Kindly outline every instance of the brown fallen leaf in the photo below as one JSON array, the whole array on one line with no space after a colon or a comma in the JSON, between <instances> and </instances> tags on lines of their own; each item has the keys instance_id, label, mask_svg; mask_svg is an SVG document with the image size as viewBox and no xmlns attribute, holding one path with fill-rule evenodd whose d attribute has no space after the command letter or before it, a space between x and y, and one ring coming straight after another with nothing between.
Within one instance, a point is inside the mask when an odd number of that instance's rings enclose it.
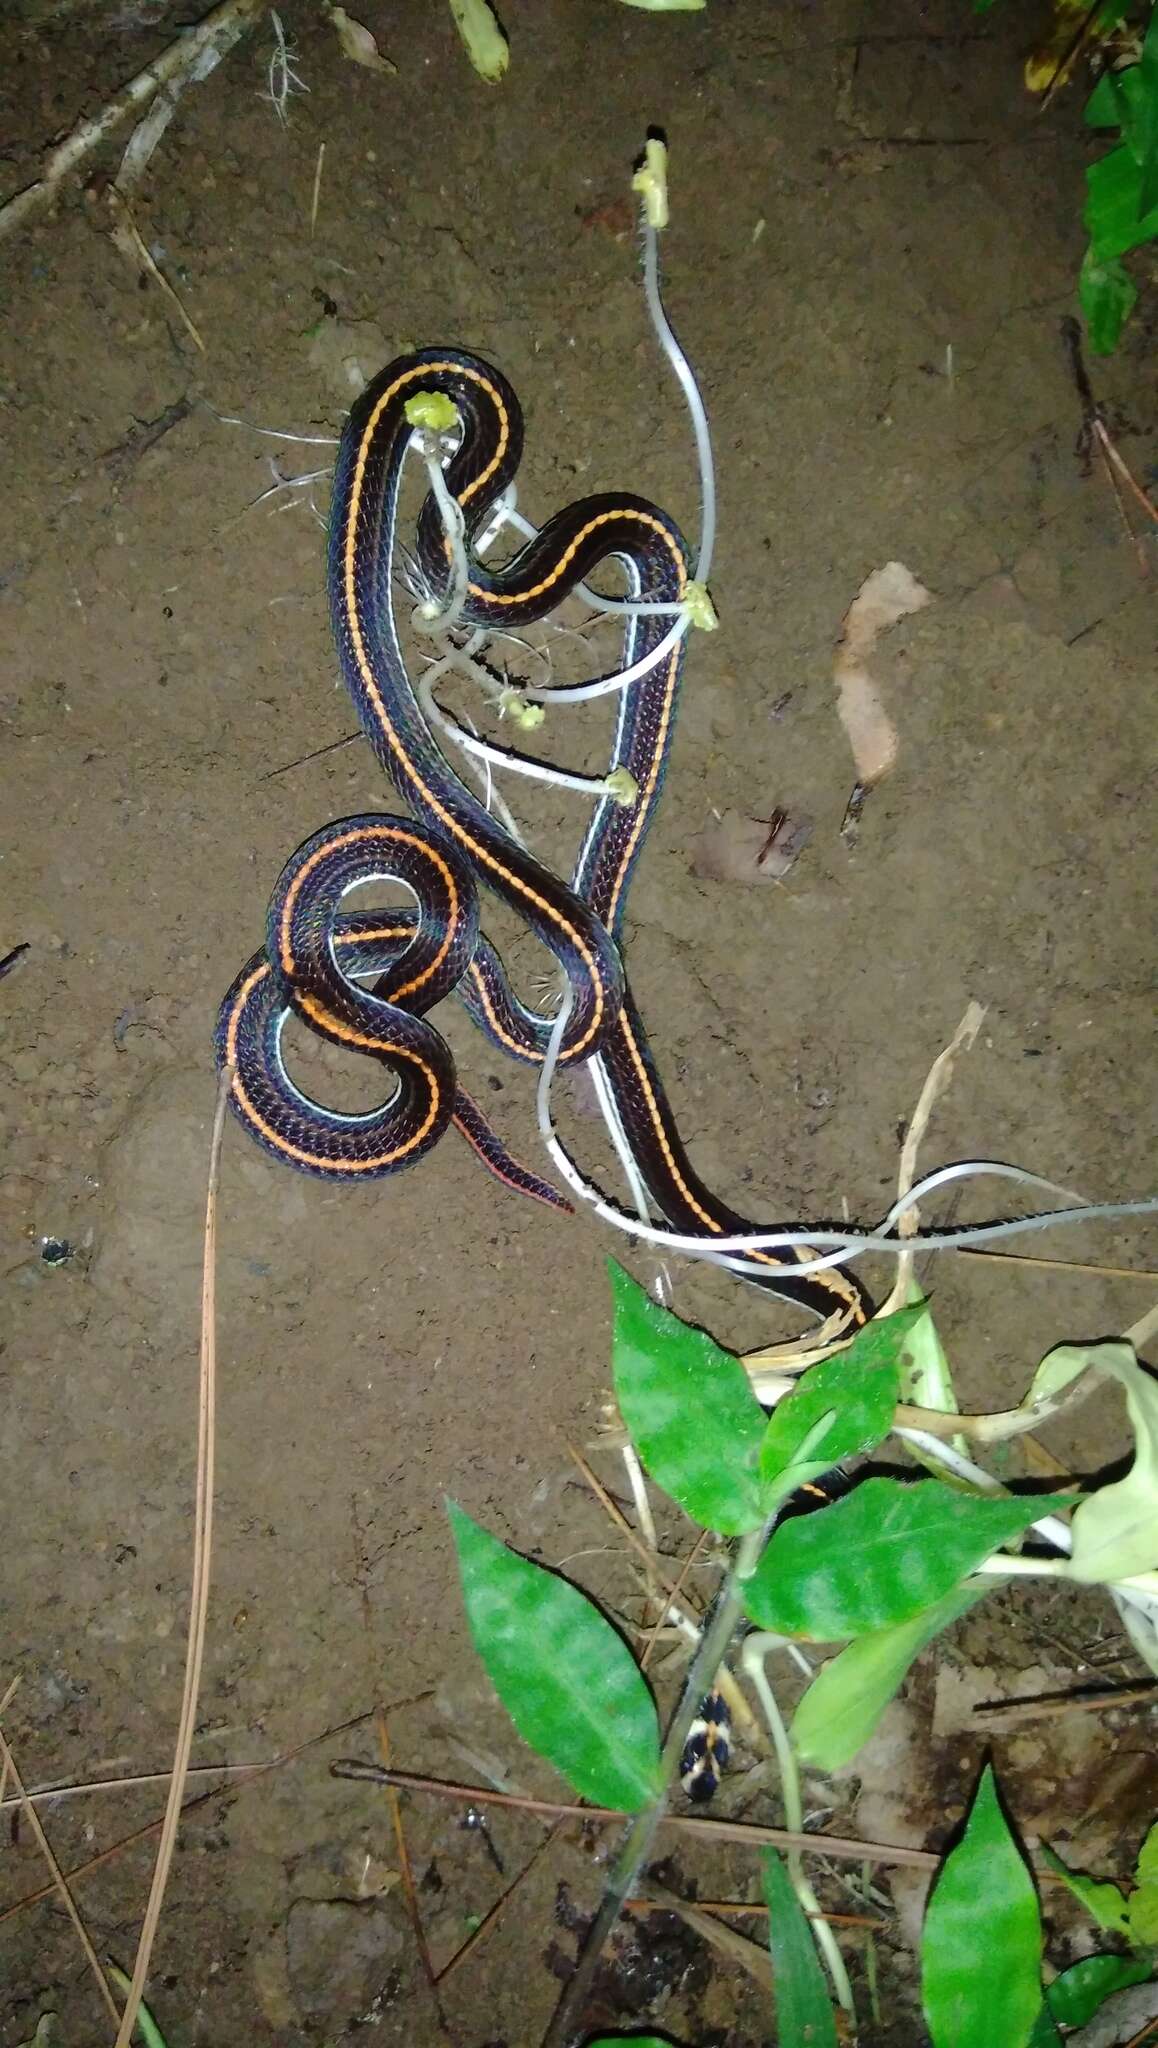
<instances>
[{"instance_id":1,"label":"brown fallen leaf","mask_svg":"<svg viewBox=\"0 0 1158 2048\"><path fill-rule=\"evenodd\" d=\"M881 691L866 666L881 634L932 601L932 595L900 562L891 562L868 576L845 616L836 651L833 671L838 693L838 711L852 748L858 783L867 792L893 769L900 748L896 728L885 707Z\"/></svg>"},{"instance_id":2,"label":"brown fallen leaf","mask_svg":"<svg viewBox=\"0 0 1158 2048\"><path fill-rule=\"evenodd\" d=\"M777 882L788 873L811 834L811 821L792 817L778 809L768 819L756 819L734 811L712 815L692 841L692 873L701 879L746 885Z\"/></svg>"}]
</instances>

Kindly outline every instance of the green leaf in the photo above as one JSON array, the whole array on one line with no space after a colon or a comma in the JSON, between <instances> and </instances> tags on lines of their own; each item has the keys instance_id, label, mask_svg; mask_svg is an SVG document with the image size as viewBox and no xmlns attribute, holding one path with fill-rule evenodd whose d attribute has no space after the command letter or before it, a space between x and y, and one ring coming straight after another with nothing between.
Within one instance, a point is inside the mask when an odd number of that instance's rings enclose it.
<instances>
[{"instance_id":1,"label":"green leaf","mask_svg":"<svg viewBox=\"0 0 1158 2048\"><path fill-rule=\"evenodd\" d=\"M17 2044L17 2048L55 2048L58 2040L57 2027L58 2015L50 2011L40 2015L33 2035L21 2043Z\"/></svg>"},{"instance_id":2,"label":"green leaf","mask_svg":"<svg viewBox=\"0 0 1158 2048\"><path fill-rule=\"evenodd\" d=\"M1062 2048L1062 2037L1051 2013L1048 2003L1043 1999L1034 2025L1028 2038L1027 2048Z\"/></svg>"},{"instance_id":3,"label":"green leaf","mask_svg":"<svg viewBox=\"0 0 1158 2048\"><path fill-rule=\"evenodd\" d=\"M1041 1969L1042 1941L1040 1914L1032 1877L1002 1812L991 1766L986 1765L961 1840L949 1854L936 1881L926 1913L921 1945L923 2007L935 2048L1026 2048L1042 2005Z\"/></svg>"},{"instance_id":4,"label":"green leaf","mask_svg":"<svg viewBox=\"0 0 1158 2048\"><path fill-rule=\"evenodd\" d=\"M1097 263L1093 260L1092 247L1088 247L1079 274L1079 296L1093 352L1102 355L1110 354L1116 348L1122 329L1137 299L1137 289L1120 260L1115 259L1107 263Z\"/></svg>"},{"instance_id":5,"label":"green leaf","mask_svg":"<svg viewBox=\"0 0 1158 2048\"><path fill-rule=\"evenodd\" d=\"M1130 1470L1122 1480L1101 1488L1078 1504L1071 1523L1073 1543L1069 1575L1081 1583L1111 1582L1150 1570L1158 1563L1158 1381L1139 1365L1132 1346L1122 1340L1088 1346L1091 1363L1120 1381L1125 1391L1128 1414L1135 1438L1135 1458Z\"/></svg>"},{"instance_id":6,"label":"green leaf","mask_svg":"<svg viewBox=\"0 0 1158 2048\"><path fill-rule=\"evenodd\" d=\"M147 2005L142 2000L139 2006L134 2034L138 2036L144 2048L166 2048L166 2043L159 2027ZM126 1998L131 1988L131 1979L119 1966L110 1962L106 1966L111 1979Z\"/></svg>"},{"instance_id":7,"label":"green leaf","mask_svg":"<svg viewBox=\"0 0 1158 2048\"><path fill-rule=\"evenodd\" d=\"M644 1679L622 1638L592 1602L562 1577L518 1555L448 1501L471 1636L498 1695L524 1741L556 1767L580 1795L594 1802L634 1813L656 1798L660 1784L660 1749L655 1705Z\"/></svg>"},{"instance_id":8,"label":"green leaf","mask_svg":"<svg viewBox=\"0 0 1158 2048\"><path fill-rule=\"evenodd\" d=\"M847 1350L806 1370L793 1392L781 1400L768 1422L759 1454L760 1479L764 1488L771 1488L799 1456L807 1441L807 1457L817 1465L817 1475L841 1460L872 1449L891 1429L897 1398L902 1341L923 1312L923 1306L866 1325ZM816 1440L811 1434L829 1411L834 1416L831 1425Z\"/></svg>"},{"instance_id":9,"label":"green leaf","mask_svg":"<svg viewBox=\"0 0 1158 2048\"><path fill-rule=\"evenodd\" d=\"M983 1498L964 1494L932 1479L909 1484L886 1478L869 1478L848 1496L816 1515L787 1520L776 1529L745 1589L746 1613L759 1626L786 1635L833 1641L887 1628L913 1618L945 1596L986 1557L1042 1516L1068 1504L1062 1497Z\"/></svg>"},{"instance_id":10,"label":"green leaf","mask_svg":"<svg viewBox=\"0 0 1158 2048\"><path fill-rule=\"evenodd\" d=\"M1151 1975L1150 1963L1140 1958L1103 1954L1085 1958L1060 1974L1048 1988L1046 1994L1049 2011L1058 2024L1071 2028L1086 2026L1106 1999L1121 1989L1146 1981Z\"/></svg>"},{"instance_id":11,"label":"green leaf","mask_svg":"<svg viewBox=\"0 0 1158 2048\"><path fill-rule=\"evenodd\" d=\"M785 1864L773 1849L764 1850L761 1860L764 1896L769 1909L769 1937L774 1979L773 1987L778 2048L837 2048L836 2023L809 1922L793 1889Z\"/></svg>"},{"instance_id":12,"label":"green leaf","mask_svg":"<svg viewBox=\"0 0 1158 2048\"><path fill-rule=\"evenodd\" d=\"M958 1412L958 1402L953 1388L951 1370L937 1331L928 1302L922 1299L913 1304L914 1321L906 1336L901 1358L901 1378L902 1398L914 1404L950 1413Z\"/></svg>"},{"instance_id":13,"label":"green leaf","mask_svg":"<svg viewBox=\"0 0 1158 2048\"><path fill-rule=\"evenodd\" d=\"M1135 1882L1140 1885L1158 1882L1158 1821L1149 1830L1140 1850L1135 1867Z\"/></svg>"},{"instance_id":14,"label":"green leaf","mask_svg":"<svg viewBox=\"0 0 1158 2048\"><path fill-rule=\"evenodd\" d=\"M1136 1948L1146 1948L1158 1946L1158 1884L1146 1883L1133 1892L1128 1901L1128 1932L1131 1945Z\"/></svg>"},{"instance_id":15,"label":"green leaf","mask_svg":"<svg viewBox=\"0 0 1158 2048\"><path fill-rule=\"evenodd\" d=\"M1104 265L1158 234L1158 206L1142 211L1142 170L1126 146L1121 145L1089 167L1086 174L1087 198L1082 220L1090 235L1093 262Z\"/></svg>"},{"instance_id":16,"label":"green leaf","mask_svg":"<svg viewBox=\"0 0 1158 2048\"><path fill-rule=\"evenodd\" d=\"M487 0L450 0L451 13L472 65L480 76L489 82L497 82L506 72L509 62L509 45Z\"/></svg>"},{"instance_id":17,"label":"green leaf","mask_svg":"<svg viewBox=\"0 0 1158 2048\"><path fill-rule=\"evenodd\" d=\"M650 1299L622 1268L609 1261L614 1303L613 1368L615 1391L623 1419L649 1473L696 1522L725 1535L740 1535L759 1527L765 1515L756 1470L766 1419L740 1362L703 1332L692 1328Z\"/></svg>"},{"instance_id":18,"label":"green leaf","mask_svg":"<svg viewBox=\"0 0 1158 2048\"><path fill-rule=\"evenodd\" d=\"M1124 1936L1128 1935L1127 1901L1118 1886L1108 1881L1100 1881L1070 1870L1047 1843L1041 1845L1042 1855L1049 1868L1059 1877L1097 1923L1108 1930Z\"/></svg>"},{"instance_id":19,"label":"green leaf","mask_svg":"<svg viewBox=\"0 0 1158 2048\"><path fill-rule=\"evenodd\" d=\"M838 1770L851 1760L865 1743L920 1652L933 1638L986 1596L985 1585L956 1590L903 1624L861 1635L821 1668L800 1701L791 1727L792 1744L803 1762L826 1772Z\"/></svg>"}]
</instances>

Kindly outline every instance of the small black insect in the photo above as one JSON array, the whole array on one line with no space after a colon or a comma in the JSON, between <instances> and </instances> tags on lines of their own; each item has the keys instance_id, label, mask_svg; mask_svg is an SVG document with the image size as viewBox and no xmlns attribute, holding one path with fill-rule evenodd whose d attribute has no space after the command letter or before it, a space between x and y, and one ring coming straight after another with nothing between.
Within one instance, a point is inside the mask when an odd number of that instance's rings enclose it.
<instances>
[{"instance_id":1,"label":"small black insect","mask_svg":"<svg viewBox=\"0 0 1158 2048\"><path fill-rule=\"evenodd\" d=\"M730 1753L731 1719L727 1705L719 1691L712 1690L701 1701L698 1714L692 1724L681 1758L681 1783L689 1798L697 1803L704 1803L711 1799L719 1785L720 1777L728 1762Z\"/></svg>"}]
</instances>

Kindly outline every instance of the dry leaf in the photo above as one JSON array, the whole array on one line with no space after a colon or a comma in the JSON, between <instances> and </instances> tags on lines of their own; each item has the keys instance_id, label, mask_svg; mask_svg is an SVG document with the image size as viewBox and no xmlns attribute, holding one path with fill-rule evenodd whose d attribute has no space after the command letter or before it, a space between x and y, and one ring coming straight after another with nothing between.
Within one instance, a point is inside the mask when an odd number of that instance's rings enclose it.
<instances>
[{"instance_id":1,"label":"dry leaf","mask_svg":"<svg viewBox=\"0 0 1158 2048\"><path fill-rule=\"evenodd\" d=\"M365 68L392 75L397 75L397 66L379 52L374 36L362 23L350 16L343 7L335 5L328 9L329 16L336 29L341 47L346 56Z\"/></svg>"},{"instance_id":2,"label":"dry leaf","mask_svg":"<svg viewBox=\"0 0 1158 2048\"><path fill-rule=\"evenodd\" d=\"M859 784L866 790L886 776L895 764L899 747L896 729L885 708L882 696L866 665L880 635L932 601L932 595L900 562L890 562L867 578L846 615L834 662L834 677L838 691L838 711L851 745Z\"/></svg>"},{"instance_id":3,"label":"dry leaf","mask_svg":"<svg viewBox=\"0 0 1158 2048\"><path fill-rule=\"evenodd\" d=\"M811 822L776 810L770 819L754 819L732 810L710 817L692 843L692 871L698 878L729 883L754 884L780 881L789 870L811 835Z\"/></svg>"}]
</instances>

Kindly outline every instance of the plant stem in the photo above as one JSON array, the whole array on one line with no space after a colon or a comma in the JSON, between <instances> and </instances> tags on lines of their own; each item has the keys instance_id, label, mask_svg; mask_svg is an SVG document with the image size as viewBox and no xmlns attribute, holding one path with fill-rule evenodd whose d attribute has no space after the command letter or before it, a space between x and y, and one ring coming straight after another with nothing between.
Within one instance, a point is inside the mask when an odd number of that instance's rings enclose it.
<instances>
[{"instance_id":1,"label":"plant stem","mask_svg":"<svg viewBox=\"0 0 1158 2048\"><path fill-rule=\"evenodd\" d=\"M634 1818L574 1971L564 1990L542 2044L542 2048L566 2048L581 2029L583 2010L602 1952L628 1897L635 1891L654 1842L699 1704L710 1687L743 1611L742 1589L761 1555L767 1536L767 1524L740 1539L715 1612L710 1620L688 1672L683 1694L664 1741L660 1765L661 1790L655 1801Z\"/></svg>"},{"instance_id":2,"label":"plant stem","mask_svg":"<svg viewBox=\"0 0 1158 2048\"><path fill-rule=\"evenodd\" d=\"M762 1632L747 1639L742 1658L743 1668L759 1698L773 1741L780 1773L786 1827L793 1832L803 1833L803 1804L797 1760L767 1675L764 1660L770 1650L783 1646L783 1638ZM806 1916L812 1921L814 1938L824 1957L838 2002L850 2015L856 2015L850 1983L837 1940L825 1922L812 1885L804 1873L801 1850L788 1849L786 1859L791 1884Z\"/></svg>"}]
</instances>

